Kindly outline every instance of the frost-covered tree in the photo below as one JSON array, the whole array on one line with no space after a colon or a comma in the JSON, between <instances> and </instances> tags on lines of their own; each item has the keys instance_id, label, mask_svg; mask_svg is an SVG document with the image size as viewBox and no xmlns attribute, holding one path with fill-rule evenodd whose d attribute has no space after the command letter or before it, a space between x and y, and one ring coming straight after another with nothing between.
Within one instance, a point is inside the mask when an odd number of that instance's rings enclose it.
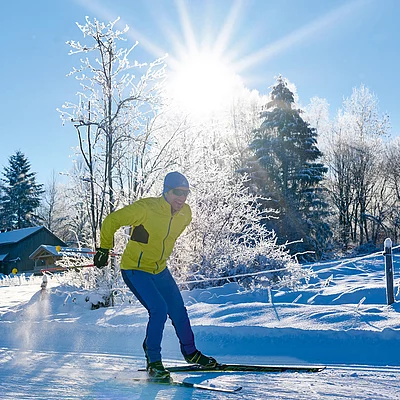
<instances>
[{"instance_id":1,"label":"frost-covered tree","mask_svg":"<svg viewBox=\"0 0 400 400\"><path fill-rule=\"evenodd\" d=\"M0 224L3 229L19 229L36 225L38 221L35 213L40 204L40 199L43 192L43 184L36 184L36 173L31 171L31 166L27 158L20 150L13 155L9 157L9 166L4 168L3 177L0 184Z\"/></svg>"},{"instance_id":2,"label":"frost-covered tree","mask_svg":"<svg viewBox=\"0 0 400 400\"><path fill-rule=\"evenodd\" d=\"M62 119L72 121L78 136L78 153L85 166L84 174L79 177L87 183L89 210L89 217L93 244L95 244L101 223L106 214L116 209L120 203L119 193L127 191L128 185L134 186L142 179L137 168L143 154L151 143L150 131L156 108L160 101L160 95L165 74L163 60L159 59L149 64L141 64L131 58L137 43L129 48L120 47L121 42L125 41L124 35L130 29L126 26L122 31L116 27L119 20L105 24L95 19L91 21L87 16L85 25L76 24L87 40L85 44L75 41L66 42L71 48L70 55L83 54L80 68L74 68L70 75L74 75L80 83L79 102L75 104L69 102L63 106Z\"/></svg>"},{"instance_id":3,"label":"frost-covered tree","mask_svg":"<svg viewBox=\"0 0 400 400\"><path fill-rule=\"evenodd\" d=\"M234 131L227 131L228 120L211 118L194 124L176 115L170 114L168 120L162 122L163 130L157 130L160 134L155 142L157 147L168 148L161 159L157 159L157 170L161 172L151 193L160 196L162 180L166 172L177 169L188 177L191 187L191 193L187 201L192 209L193 217L192 222L178 241L169 262L169 266L180 282L190 280L203 281L189 286L209 286L223 284L233 279L238 280L247 286L265 284L265 285L282 283L294 284L301 275L296 260L290 256L284 245L277 245L275 233L260 222L276 215L271 210L258 208L259 197L248 190L246 175L237 175L235 155L227 138ZM237 274L252 274L256 272L266 272L252 277L232 278ZM288 267L284 271L268 274L267 271L277 268ZM159 149L155 149L155 154L159 154ZM229 116L228 111L223 117Z\"/></svg>"},{"instance_id":4,"label":"frost-covered tree","mask_svg":"<svg viewBox=\"0 0 400 400\"><path fill-rule=\"evenodd\" d=\"M329 104L327 100L322 98L316 97L311 98L304 112L304 120L309 123L312 128L315 128L318 134L318 146L320 150L324 153L329 147L330 140L332 132L332 123L330 119L329 112Z\"/></svg>"},{"instance_id":5,"label":"frost-covered tree","mask_svg":"<svg viewBox=\"0 0 400 400\"><path fill-rule=\"evenodd\" d=\"M396 137L387 142L384 148L384 153L381 174L383 178L383 184L385 188L382 192L384 196L380 203L385 206L379 214L379 218L380 224L385 231L386 237L391 237L394 242L398 243L400 239L400 137Z\"/></svg>"},{"instance_id":6,"label":"frost-covered tree","mask_svg":"<svg viewBox=\"0 0 400 400\"><path fill-rule=\"evenodd\" d=\"M326 151L326 162L329 168L329 174L327 182L337 217L338 237L345 248L352 244L360 245L376 240L376 232L382 218L382 210L378 204L379 198L385 198L384 190L382 170L382 158L383 152L382 137L388 133L389 127L388 115L379 115L378 101L375 95L362 84L359 88L354 88L351 96L344 101L342 110L340 110L333 124L330 143Z\"/></svg>"},{"instance_id":7,"label":"frost-covered tree","mask_svg":"<svg viewBox=\"0 0 400 400\"><path fill-rule=\"evenodd\" d=\"M65 191L65 201L68 205L68 217L65 226L68 232L68 238L67 242L75 246L82 246L93 247L93 233L90 217L91 219L91 182L81 178L86 175L85 165L83 161L78 159L79 160L74 160L72 170L70 174L70 178Z\"/></svg>"},{"instance_id":8,"label":"frost-covered tree","mask_svg":"<svg viewBox=\"0 0 400 400\"><path fill-rule=\"evenodd\" d=\"M254 153L255 160L252 164L252 182L263 195L271 198L270 204L281 212L279 222L272 223L277 232L279 238L290 242L303 239L304 243L295 245L296 251L313 251L320 257L331 235L330 228L326 221L328 209L324 194L324 190L321 183L327 170L325 166L321 161L322 154L317 146L317 131L304 120L301 115L302 111L295 107L295 95L289 88L287 80L280 76L270 92L270 100L267 104L265 111L261 113L262 122L259 128L254 130L254 139L250 146Z\"/></svg>"},{"instance_id":9,"label":"frost-covered tree","mask_svg":"<svg viewBox=\"0 0 400 400\"><path fill-rule=\"evenodd\" d=\"M246 177L234 173L219 164L208 163L207 168L198 163L198 170L190 173L193 189L188 201L193 211L193 221L177 245L170 261L170 266L175 275L179 276L181 281L201 281L195 284L189 284L189 287L203 287L221 285L233 280L237 281L248 287L264 285L272 285L284 282L293 287L302 276L297 263L290 255L284 245L277 245L275 232L267 230L262 220L271 217L271 210L261 210L258 206L257 197L250 193L245 184ZM257 276L256 273L282 268L286 270ZM252 276L235 277L235 275L247 274Z\"/></svg>"},{"instance_id":10,"label":"frost-covered tree","mask_svg":"<svg viewBox=\"0 0 400 400\"><path fill-rule=\"evenodd\" d=\"M228 113L225 118L226 126L225 130L227 134L225 138L221 138L227 145L228 152L232 155L233 167L237 170L241 170L246 163L251 154L249 147L253 137L253 129L258 123L261 109L266 100L266 96L261 96L256 90L250 91L243 87L237 87L234 93L235 95L231 102Z\"/></svg>"},{"instance_id":11,"label":"frost-covered tree","mask_svg":"<svg viewBox=\"0 0 400 400\"><path fill-rule=\"evenodd\" d=\"M44 186L44 192L41 200L41 204L38 211L39 218L44 226L54 233L65 242L71 241L71 233L68 226L69 222L72 217L71 209L74 209L70 205L68 198L69 189L64 185L58 182L56 174L53 172L50 179Z\"/></svg>"}]
</instances>

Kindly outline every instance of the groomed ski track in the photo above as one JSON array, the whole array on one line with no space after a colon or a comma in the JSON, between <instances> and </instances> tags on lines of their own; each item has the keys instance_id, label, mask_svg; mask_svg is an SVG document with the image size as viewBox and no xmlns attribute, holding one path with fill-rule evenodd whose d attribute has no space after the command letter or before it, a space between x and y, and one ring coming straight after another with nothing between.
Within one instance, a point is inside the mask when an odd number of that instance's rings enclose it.
<instances>
[{"instance_id":1,"label":"groomed ski track","mask_svg":"<svg viewBox=\"0 0 400 400\"><path fill-rule=\"evenodd\" d=\"M317 373L297 373L293 372L275 373L217 373L175 374L180 379L190 379L191 382L202 383L202 382L241 385L244 389L234 394L221 393L163 385L129 382L124 379L118 380L118 373L126 377L132 370L132 377L143 364L142 357L132 357L113 354L79 353L65 353L49 351L25 351L17 349L1 348L0 353L0 366L2 373L0 384L1 399L97 399L180 399L308 399L395 399L398 395L398 383L400 379L400 367L382 367L351 365L339 366L328 365L325 371ZM165 364L174 362L168 359Z\"/></svg>"}]
</instances>

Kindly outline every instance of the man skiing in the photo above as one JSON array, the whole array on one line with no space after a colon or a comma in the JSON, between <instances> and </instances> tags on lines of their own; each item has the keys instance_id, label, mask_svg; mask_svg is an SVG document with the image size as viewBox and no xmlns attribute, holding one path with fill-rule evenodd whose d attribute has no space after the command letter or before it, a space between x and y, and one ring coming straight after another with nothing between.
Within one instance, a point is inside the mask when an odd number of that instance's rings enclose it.
<instances>
[{"instance_id":1,"label":"man skiing","mask_svg":"<svg viewBox=\"0 0 400 400\"><path fill-rule=\"evenodd\" d=\"M164 368L161 359L161 344L164 326L168 316L171 320L180 343L181 351L186 361L209 368L217 365L217 361L212 357L205 356L196 348L193 333L185 306L177 284L166 266L166 262L172 251L175 243L178 238L191 221L191 210L186 201L189 192L189 184L185 176L178 172L171 172L165 176L162 196L141 199L125 207L110 214L104 219L100 234L100 245L94 257L94 265L100 268L105 266L108 261L109 249L113 248L113 235L121 226L131 226L131 237L122 256L120 267L123 280L139 301L148 310L149 316L143 347L147 363L146 368L150 377L159 380L169 380L170 372Z\"/></svg>"}]
</instances>

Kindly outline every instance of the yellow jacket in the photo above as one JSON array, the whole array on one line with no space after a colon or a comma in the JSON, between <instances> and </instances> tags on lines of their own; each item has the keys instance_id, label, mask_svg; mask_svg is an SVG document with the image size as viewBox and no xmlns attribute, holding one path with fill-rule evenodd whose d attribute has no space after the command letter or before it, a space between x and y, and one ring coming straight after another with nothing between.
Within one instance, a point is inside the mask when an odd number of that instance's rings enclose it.
<instances>
[{"instance_id":1,"label":"yellow jacket","mask_svg":"<svg viewBox=\"0 0 400 400\"><path fill-rule=\"evenodd\" d=\"M181 210L172 215L170 204L162 197L155 198L145 198L137 201L110 214L104 219L100 234L100 248L111 249L113 246L113 240L114 234L121 226L131 226L131 237L122 256L120 269L135 269L144 271L155 274L162 272L166 267L166 261L172 252L175 243L178 238L191 221L192 217L190 206L185 203Z\"/></svg>"}]
</instances>

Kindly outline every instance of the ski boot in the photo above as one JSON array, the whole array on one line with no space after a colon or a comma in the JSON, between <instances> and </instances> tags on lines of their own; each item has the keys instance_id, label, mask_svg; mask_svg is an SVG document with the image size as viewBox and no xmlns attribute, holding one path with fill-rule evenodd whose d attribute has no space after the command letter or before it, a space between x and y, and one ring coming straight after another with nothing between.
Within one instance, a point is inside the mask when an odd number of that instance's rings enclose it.
<instances>
[{"instance_id":1,"label":"ski boot","mask_svg":"<svg viewBox=\"0 0 400 400\"><path fill-rule=\"evenodd\" d=\"M204 355L199 351L198 350L193 353L185 356L185 360L189 363L198 365L209 369L211 368L215 368L218 364L218 362L212 357L206 356Z\"/></svg>"},{"instance_id":2,"label":"ski boot","mask_svg":"<svg viewBox=\"0 0 400 400\"><path fill-rule=\"evenodd\" d=\"M147 370L148 375L151 380L165 382L169 382L171 378L170 376L170 372L164 368L164 367L161 361L157 361L152 363L148 363L146 368Z\"/></svg>"}]
</instances>

